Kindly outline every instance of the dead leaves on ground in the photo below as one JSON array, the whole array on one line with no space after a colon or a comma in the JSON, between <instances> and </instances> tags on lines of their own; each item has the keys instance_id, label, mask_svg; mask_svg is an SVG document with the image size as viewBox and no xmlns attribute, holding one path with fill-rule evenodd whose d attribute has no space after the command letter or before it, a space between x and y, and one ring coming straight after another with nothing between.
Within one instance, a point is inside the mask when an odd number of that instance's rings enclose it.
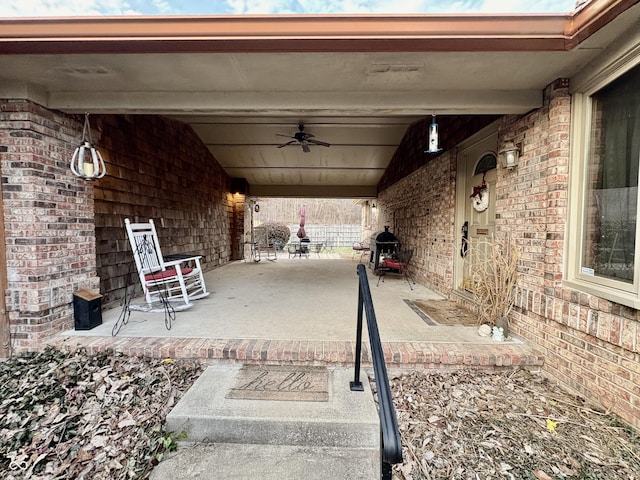
<instances>
[{"instance_id":1,"label":"dead leaves on ground","mask_svg":"<svg viewBox=\"0 0 640 480\"><path fill-rule=\"evenodd\" d=\"M132 479L145 478L164 453L176 447L173 433L163 432L162 427L167 413L200 374L202 367L198 363L130 357L105 353L87 355L82 352L70 353L48 348L44 352L19 356L0 363L0 477L7 480L28 479Z\"/></svg>"},{"instance_id":2,"label":"dead leaves on ground","mask_svg":"<svg viewBox=\"0 0 640 480\"><path fill-rule=\"evenodd\" d=\"M550 480L567 479L640 480L640 435L615 417L601 412L550 384L538 375L522 370L494 373L471 371L444 373L415 372L392 378L392 391L403 443L404 464L394 466L394 478L398 480L450 479L469 480L513 479ZM176 438L161 429L167 413L201 373L202 367L196 362L146 359L105 353L90 355L48 349L41 353L23 355L0 363L0 478L8 480L79 479L144 479L164 453L174 448Z\"/></svg>"},{"instance_id":3,"label":"dead leaves on ground","mask_svg":"<svg viewBox=\"0 0 640 480\"><path fill-rule=\"evenodd\" d=\"M394 479L420 480L451 479L514 479L551 480L561 479L640 480L640 434L614 417L599 411L552 385L540 376L523 370L496 373L465 371L446 373L409 373L391 379L392 391L403 443L404 464L394 466Z\"/></svg>"}]
</instances>

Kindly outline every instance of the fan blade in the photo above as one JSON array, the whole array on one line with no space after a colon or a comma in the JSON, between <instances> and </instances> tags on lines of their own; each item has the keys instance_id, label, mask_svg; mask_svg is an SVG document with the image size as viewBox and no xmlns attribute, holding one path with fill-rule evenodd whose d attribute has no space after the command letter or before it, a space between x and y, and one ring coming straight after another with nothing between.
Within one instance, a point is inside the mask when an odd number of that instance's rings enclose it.
<instances>
[{"instance_id":1,"label":"fan blade","mask_svg":"<svg viewBox=\"0 0 640 480\"><path fill-rule=\"evenodd\" d=\"M306 141L304 142L302 142L302 148L303 152L308 153L310 152L310 150L309 146Z\"/></svg>"},{"instance_id":2,"label":"fan blade","mask_svg":"<svg viewBox=\"0 0 640 480\"><path fill-rule=\"evenodd\" d=\"M297 143L297 141L293 140L290 141L285 143L277 146L277 148L281 148L292 144Z\"/></svg>"},{"instance_id":3,"label":"fan blade","mask_svg":"<svg viewBox=\"0 0 640 480\"><path fill-rule=\"evenodd\" d=\"M289 138L294 138L290 135L276 133L275 135L277 136L281 136Z\"/></svg>"},{"instance_id":4,"label":"fan blade","mask_svg":"<svg viewBox=\"0 0 640 480\"><path fill-rule=\"evenodd\" d=\"M330 145L331 144L322 141L310 139L309 142L310 143L321 146L329 147Z\"/></svg>"}]
</instances>

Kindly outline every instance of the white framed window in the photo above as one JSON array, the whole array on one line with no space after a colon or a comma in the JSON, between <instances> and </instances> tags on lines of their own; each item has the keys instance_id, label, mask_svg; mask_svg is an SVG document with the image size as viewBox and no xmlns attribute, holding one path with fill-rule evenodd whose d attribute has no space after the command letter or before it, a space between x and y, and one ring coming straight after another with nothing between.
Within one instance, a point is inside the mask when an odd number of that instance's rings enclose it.
<instances>
[{"instance_id":1,"label":"white framed window","mask_svg":"<svg viewBox=\"0 0 640 480\"><path fill-rule=\"evenodd\" d=\"M570 201L566 255L567 267L565 279L571 286L631 307L640 308L640 232L637 220L640 212L640 198L638 193L640 162L640 64L616 76L605 79L590 91L573 94L572 129L572 143Z\"/></svg>"}]
</instances>

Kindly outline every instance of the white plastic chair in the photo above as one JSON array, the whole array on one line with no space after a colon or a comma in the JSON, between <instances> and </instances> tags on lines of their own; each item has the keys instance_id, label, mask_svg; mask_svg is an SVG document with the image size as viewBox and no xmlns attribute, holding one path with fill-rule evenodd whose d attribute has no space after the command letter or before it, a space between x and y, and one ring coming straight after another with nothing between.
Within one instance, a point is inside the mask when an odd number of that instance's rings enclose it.
<instances>
[{"instance_id":1,"label":"white plastic chair","mask_svg":"<svg viewBox=\"0 0 640 480\"><path fill-rule=\"evenodd\" d=\"M136 266L144 295L150 310L155 310L156 306L163 310L164 302L170 302L175 310L185 309L192 306L192 301L208 296L202 272L200 261L201 256L175 255L170 257L179 259L166 261L162 254L154 222L151 218L148 223L133 223L127 218L124 223L133 252Z\"/></svg>"}]
</instances>

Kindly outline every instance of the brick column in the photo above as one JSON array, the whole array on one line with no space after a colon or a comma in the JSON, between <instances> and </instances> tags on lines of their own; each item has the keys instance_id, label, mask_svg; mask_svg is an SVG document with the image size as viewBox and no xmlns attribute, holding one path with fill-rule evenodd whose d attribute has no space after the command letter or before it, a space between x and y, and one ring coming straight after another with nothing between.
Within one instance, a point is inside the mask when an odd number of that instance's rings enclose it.
<instances>
[{"instance_id":1,"label":"brick column","mask_svg":"<svg viewBox=\"0 0 640 480\"><path fill-rule=\"evenodd\" d=\"M545 288L557 288L561 286L562 277L565 222L567 217L570 124L571 116L571 99L569 93L569 79L558 79L545 89L545 101L548 105L548 163L546 179L547 185L545 264Z\"/></svg>"},{"instance_id":2,"label":"brick column","mask_svg":"<svg viewBox=\"0 0 640 480\"><path fill-rule=\"evenodd\" d=\"M71 155L80 138L82 123L73 118L46 109L25 100L0 100L0 157L5 235L7 282L7 308L13 347L17 350L32 350L37 348L40 340L73 326L72 294L80 288L97 289L94 213L93 185L72 175L69 166Z\"/></svg>"},{"instance_id":3,"label":"brick column","mask_svg":"<svg viewBox=\"0 0 640 480\"><path fill-rule=\"evenodd\" d=\"M231 229L232 255L231 260L239 260L243 258L244 243L244 232L245 224L244 226L246 195L237 193L232 195L233 199L232 207L233 209L232 216Z\"/></svg>"},{"instance_id":4,"label":"brick column","mask_svg":"<svg viewBox=\"0 0 640 480\"><path fill-rule=\"evenodd\" d=\"M7 314L6 301L5 293L7 289L6 251L6 245L2 241L0 244L0 329L0 358L7 358L11 356L11 342L9 318ZM0 223L0 238L4 238L4 219ZM0 185L0 211L3 211L2 203L2 188ZM0 146L0 155L7 150L7 146Z\"/></svg>"}]
</instances>

